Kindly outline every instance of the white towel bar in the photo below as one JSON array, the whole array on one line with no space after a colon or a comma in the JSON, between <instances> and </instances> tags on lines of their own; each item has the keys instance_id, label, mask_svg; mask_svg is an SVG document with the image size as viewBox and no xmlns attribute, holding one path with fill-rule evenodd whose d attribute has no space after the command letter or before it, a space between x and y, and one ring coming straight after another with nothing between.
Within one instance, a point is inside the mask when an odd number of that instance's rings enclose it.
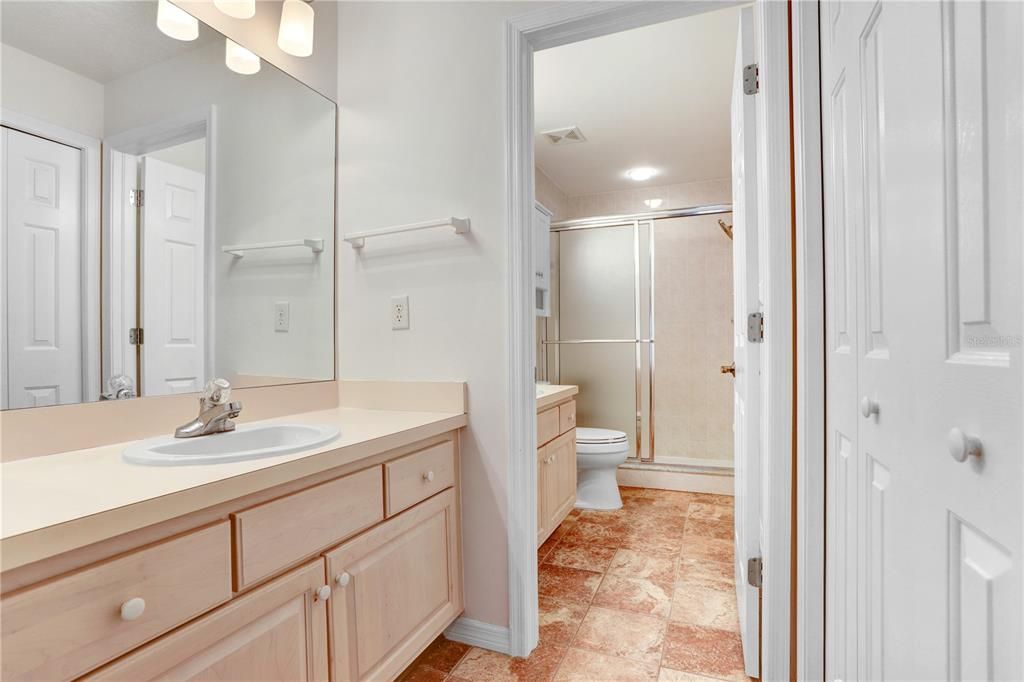
<instances>
[{"instance_id":1,"label":"white towel bar","mask_svg":"<svg viewBox=\"0 0 1024 682\"><path fill-rule=\"evenodd\" d=\"M380 236L396 234L440 227L452 227L456 234L464 234L470 232L470 219L450 217L442 219L396 226L380 229L350 233L344 237L345 241L350 243L353 249L359 249L363 247L366 239Z\"/></svg>"},{"instance_id":2,"label":"white towel bar","mask_svg":"<svg viewBox=\"0 0 1024 682\"><path fill-rule=\"evenodd\" d=\"M232 245L226 245L222 246L222 251L230 254L236 257L243 257L247 251L274 249L292 247L303 247L308 248L314 253L319 253L323 251L324 245L324 239L301 239L294 240Z\"/></svg>"}]
</instances>

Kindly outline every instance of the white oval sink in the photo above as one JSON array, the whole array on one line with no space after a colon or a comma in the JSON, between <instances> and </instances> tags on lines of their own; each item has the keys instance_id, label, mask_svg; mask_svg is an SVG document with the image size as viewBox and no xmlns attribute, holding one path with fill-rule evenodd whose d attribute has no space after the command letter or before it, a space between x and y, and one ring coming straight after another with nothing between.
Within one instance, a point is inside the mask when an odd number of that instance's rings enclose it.
<instances>
[{"instance_id":1,"label":"white oval sink","mask_svg":"<svg viewBox=\"0 0 1024 682\"><path fill-rule=\"evenodd\" d=\"M132 463L152 465L188 465L232 462L294 453L324 445L338 438L341 432L338 427L327 425L303 424L276 424L262 425L240 425L234 431L190 438L176 438L172 436L164 436L137 442L126 448L122 454L124 460Z\"/></svg>"}]
</instances>

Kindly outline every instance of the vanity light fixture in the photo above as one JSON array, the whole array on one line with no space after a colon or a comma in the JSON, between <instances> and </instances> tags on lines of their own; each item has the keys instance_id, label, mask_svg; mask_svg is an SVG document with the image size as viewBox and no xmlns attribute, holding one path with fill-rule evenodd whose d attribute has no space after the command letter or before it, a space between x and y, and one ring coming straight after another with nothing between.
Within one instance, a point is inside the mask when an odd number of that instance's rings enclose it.
<instances>
[{"instance_id":1,"label":"vanity light fixture","mask_svg":"<svg viewBox=\"0 0 1024 682\"><path fill-rule=\"evenodd\" d=\"M180 8L174 5L168 0L159 0L157 8L157 26L160 31L171 38L184 41L191 41L196 39L199 33L198 20Z\"/></svg>"},{"instance_id":2,"label":"vanity light fixture","mask_svg":"<svg viewBox=\"0 0 1024 682\"><path fill-rule=\"evenodd\" d=\"M251 75L259 72L261 65L261 59L255 54L226 37L225 39L225 62L228 68L237 73L244 75Z\"/></svg>"},{"instance_id":3,"label":"vanity light fixture","mask_svg":"<svg viewBox=\"0 0 1024 682\"><path fill-rule=\"evenodd\" d=\"M299 57L307 57L311 55L313 50L314 18L314 12L309 2L302 0L284 0L279 28L278 43L279 48L291 55Z\"/></svg>"},{"instance_id":4,"label":"vanity light fixture","mask_svg":"<svg viewBox=\"0 0 1024 682\"><path fill-rule=\"evenodd\" d=\"M658 174L656 169L648 167L639 167L628 170L625 174L627 178L636 181L646 181Z\"/></svg>"},{"instance_id":5,"label":"vanity light fixture","mask_svg":"<svg viewBox=\"0 0 1024 682\"><path fill-rule=\"evenodd\" d=\"M222 12L228 16L240 19L247 19L252 18L255 14L256 9L255 0L214 0L214 5Z\"/></svg>"}]
</instances>

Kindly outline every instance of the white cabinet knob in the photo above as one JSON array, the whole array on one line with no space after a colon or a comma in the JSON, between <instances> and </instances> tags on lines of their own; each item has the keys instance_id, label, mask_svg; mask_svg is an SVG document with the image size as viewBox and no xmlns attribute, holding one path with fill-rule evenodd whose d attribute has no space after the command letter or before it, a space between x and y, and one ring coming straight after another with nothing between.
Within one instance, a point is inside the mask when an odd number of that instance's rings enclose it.
<instances>
[{"instance_id":1,"label":"white cabinet knob","mask_svg":"<svg viewBox=\"0 0 1024 682\"><path fill-rule=\"evenodd\" d=\"M331 593L331 589L329 585L324 585L316 589L315 594L315 598L319 601L326 601L330 599Z\"/></svg>"},{"instance_id":2,"label":"white cabinet knob","mask_svg":"<svg viewBox=\"0 0 1024 682\"><path fill-rule=\"evenodd\" d=\"M860 406L860 410L863 417L869 418L873 415L879 415L879 407L878 403L872 400L869 397L865 396L861 398Z\"/></svg>"},{"instance_id":3,"label":"white cabinet knob","mask_svg":"<svg viewBox=\"0 0 1024 682\"><path fill-rule=\"evenodd\" d=\"M123 603L120 608L120 616L123 621L133 621L139 618L144 612L146 604L144 599L139 597L135 597Z\"/></svg>"},{"instance_id":4,"label":"white cabinet knob","mask_svg":"<svg viewBox=\"0 0 1024 682\"><path fill-rule=\"evenodd\" d=\"M351 578L350 574L346 572L342 572L342 573L336 576L336 582L339 586L343 587L347 586L350 582Z\"/></svg>"},{"instance_id":5,"label":"white cabinet knob","mask_svg":"<svg viewBox=\"0 0 1024 682\"><path fill-rule=\"evenodd\" d=\"M947 437L947 444L950 455L956 461L961 463L972 457L980 458L983 453L982 442L976 437L969 434L965 434L961 429L954 427L949 433Z\"/></svg>"},{"instance_id":6,"label":"white cabinet knob","mask_svg":"<svg viewBox=\"0 0 1024 682\"><path fill-rule=\"evenodd\" d=\"M425 482L432 482L434 479L435 475L433 471L426 471L428 472L424 473L422 477Z\"/></svg>"}]
</instances>

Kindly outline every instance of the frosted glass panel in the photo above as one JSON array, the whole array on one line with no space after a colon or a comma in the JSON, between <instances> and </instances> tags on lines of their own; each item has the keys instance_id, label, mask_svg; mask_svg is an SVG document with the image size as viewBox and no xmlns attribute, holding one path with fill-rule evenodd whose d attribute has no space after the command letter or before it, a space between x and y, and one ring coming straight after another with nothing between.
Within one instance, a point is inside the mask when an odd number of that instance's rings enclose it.
<instances>
[{"instance_id":1,"label":"frosted glass panel","mask_svg":"<svg viewBox=\"0 0 1024 682\"><path fill-rule=\"evenodd\" d=\"M635 339L635 304L634 227L630 226L560 232L559 269L560 339Z\"/></svg>"},{"instance_id":2,"label":"frosted glass panel","mask_svg":"<svg viewBox=\"0 0 1024 682\"><path fill-rule=\"evenodd\" d=\"M637 413L636 406L636 345L632 343L564 344L559 346L561 373L559 383L580 386L577 398L577 426L606 428L622 431L628 435L630 443L630 457L636 456Z\"/></svg>"}]
</instances>

